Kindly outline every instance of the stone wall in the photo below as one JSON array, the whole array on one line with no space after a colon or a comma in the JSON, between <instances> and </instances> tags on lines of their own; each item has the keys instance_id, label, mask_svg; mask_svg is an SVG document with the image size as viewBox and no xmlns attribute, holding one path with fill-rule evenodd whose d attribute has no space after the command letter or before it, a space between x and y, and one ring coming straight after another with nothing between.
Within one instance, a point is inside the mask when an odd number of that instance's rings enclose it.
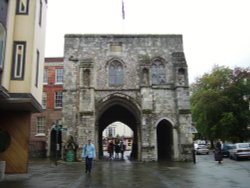
<instances>
[{"instance_id":1,"label":"stone wall","mask_svg":"<svg viewBox=\"0 0 250 188\"><path fill-rule=\"evenodd\" d=\"M187 65L184 57L181 35L65 35L64 68L65 66L64 75L63 118L64 127L68 127L68 133L74 136L81 146L88 138L92 138L98 146L98 113L103 109L98 109L98 104L105 101L105 98L121 95L123 99L137 104L138 108L140 112L137 116L140 120L138 127L138 152L139 160L148 161L158 159L157 132L156 134L157 127L161 120L165 120L171 124L171 134L173 138L171 148L170 147L172 160L184 160L191 159L191 151L188 146L192 145L192 135L190 134L191 122ZM111 85L110 67L113 62L119 62L123 71L121 84ZM153 74L155 70L159 71L159 73L154 79ZM160 65L154 70L153 63ZM164 69L161 69L161 65L164 65Z\"/></svg>"}]
</instances>

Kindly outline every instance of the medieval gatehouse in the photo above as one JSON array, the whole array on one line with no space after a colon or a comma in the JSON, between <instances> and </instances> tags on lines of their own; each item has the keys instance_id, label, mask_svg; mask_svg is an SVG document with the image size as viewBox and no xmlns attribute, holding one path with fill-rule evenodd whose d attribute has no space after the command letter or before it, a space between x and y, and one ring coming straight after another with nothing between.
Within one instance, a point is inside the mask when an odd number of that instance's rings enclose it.
<instances>
[{"instance_id":1,"label":"medieval gatehouse","mask_svg":"<svg viewBox=\"0 0 250 188\"><path fill-rule=\"evenodd\" d=\"M190 102L187 65L183 50L182 35L142 35L108 34L95 34L73 35L69 34L65 35L64 64L63 120L63 126L67 128L67 134L73 136L81 146L85 143L88 138L92 139L97 149L97 157L103 156L102 143L102 132L109 125L114 122L121 122L125 124L133 130L134 142L134 150L136 158L141 161L157 161L163 159L178 161L192 160L192 142Z\"/></svg>"}]
</instances>

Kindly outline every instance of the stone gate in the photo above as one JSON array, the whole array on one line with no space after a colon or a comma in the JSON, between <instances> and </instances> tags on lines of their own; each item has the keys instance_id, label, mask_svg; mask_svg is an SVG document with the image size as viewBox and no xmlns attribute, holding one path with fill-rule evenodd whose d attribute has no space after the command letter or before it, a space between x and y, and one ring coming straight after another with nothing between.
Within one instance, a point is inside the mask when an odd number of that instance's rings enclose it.
<instances>
[{"instance_id":1,"label":"stone gate","mask_svg":"<svg viewBox=\"0 0 250 188\"><path fill-rule=\"evenodd\" d=\"M89 137L93 140L97 148L97 157L102 156L102 132L107 126L116 121L120 121L130 127L134 133L134 150L136 158L141 161L157 161L161 159L165 159L177 161L188 161L192 159L192 144L191 121L190 102L187 65L183 50L182 35L141 35L109 34L99 34L71 35L65 35L64 68L63 120L63 126L67 128L67 134L73 136L81 146L85 143Z\"/></svg>"}]
</instances>

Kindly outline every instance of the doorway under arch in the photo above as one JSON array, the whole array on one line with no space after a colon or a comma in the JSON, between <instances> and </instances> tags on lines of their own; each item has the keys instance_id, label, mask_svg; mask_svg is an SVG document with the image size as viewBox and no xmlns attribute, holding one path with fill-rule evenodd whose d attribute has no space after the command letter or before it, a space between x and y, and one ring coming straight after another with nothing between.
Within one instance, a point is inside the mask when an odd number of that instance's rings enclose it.
<instances>
[{"instance_id":1,"label":"doorway under arch","mask_svg":"<svg viewBox=\"0 0 250 188\"><path fill-rule=\"evenodd\" d=\"M139 159L139 156L140 152L138 147L140 140L140 126L139 115L138 111L135 106L128 101L120 98L114 97L113 98L107 101L106 100L99 109L97 119L96 127L98 139L98 153L100 160L103 156L102 137L103 130L111 124L118 121L128 126L133 132L133 147L131 153L131 158L135 159Z\"/></svg>"},{"instance_id":2,"label":"doorway under arch","mask_svg":"<svg viewBox=\"0 0 250 188\"><path fill-rule=\"evenodd\" d=\"M57 157L57 159L61 158L61 148L62 138L62 134L60 130L56 131L57 130L52 129L50 135L50 158L52 159L56 159Z\"/></svg>"},{"instance_id":3,"label":"doorway under arch","mask_svg":"<svg viewBox=\"0 0 250 188\"><path fill-rule=\"evenodd\" d=\"M157 127L157 138L158 160L171 160L172 156L172 147L173 143L172 126L170 122L166 120L161 120L163 121L160 121Z\"/></svg>"}]
</instances>

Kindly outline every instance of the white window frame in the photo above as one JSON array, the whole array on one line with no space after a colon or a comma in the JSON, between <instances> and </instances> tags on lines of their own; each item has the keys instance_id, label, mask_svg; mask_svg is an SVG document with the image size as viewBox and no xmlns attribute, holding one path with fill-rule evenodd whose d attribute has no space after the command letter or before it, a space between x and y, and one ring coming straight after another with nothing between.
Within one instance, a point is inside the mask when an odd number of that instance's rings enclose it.
<instances>
[{"instance_id":1,"label":"white window frame","mask_svg":"<svg viewBox=\"0 0 250 188\"><path fill-rule=\"evenodd\" d=\"M36 136L45 136L45 127L46 121L45 117L37 117L36 128Z\"/></svg>"},{"instance_id":2,"label":"white window frame","mask_svg":"<svg viewBox=\"0 0 250 188\"><path fill-rule=\"evenodd\" d=\"M63 92L61 91L57 91L56 93L55 91L54 101L54 105L56 109L62 108Z\"/></svg>"},{"instance_id":3,"label":"white window frame","mask_svg":"<svg viewBox=\"0 0 250 188\"><path fill-rule=\"evenodd\" d=\"M64 74L63 70L64 72L63 68L57 68L55 72L55 84L63 84L63 75Z\"/></svg>"},{"instance_id":4,"label":"white window frame","mask_svg":"<svg viewBox=\"0 0 250 188\"><path fill-rule=\"evenodd\" d=\"M43 92L42 97L42 108L45 109L47 108L47 93L45 92Z\"/></svg>"},{"instance_id":5,"label":"white window frame","mask_svg":"<svg viewBox=\"0 0 250 188\"><path fill-rule=\"evenodd\" d=\"M48 68L45 68L44 71L43 79L43 83L44 85L48 84Z\"/></svg>"}]
</instances>

